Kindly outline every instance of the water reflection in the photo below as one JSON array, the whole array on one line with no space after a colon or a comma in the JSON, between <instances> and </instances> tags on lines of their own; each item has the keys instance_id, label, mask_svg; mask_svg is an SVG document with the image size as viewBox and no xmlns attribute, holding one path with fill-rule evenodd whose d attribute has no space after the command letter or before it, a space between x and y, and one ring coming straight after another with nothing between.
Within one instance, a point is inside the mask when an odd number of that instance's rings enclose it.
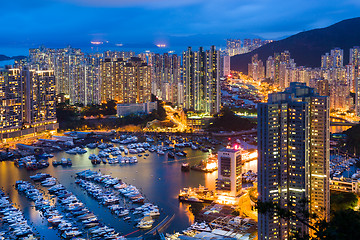
<instances>
[{"instance_id":1,"label":"water reflection","mask_svg":"<svg viewBox=\"0 0 360 240\"><path fill-rule=\"evenodd\" d=\"M180 203L179 208L181 210L183 210L178 212L182 213L180 212L185 212L185 214L188 218L188 225L192 225L193 224L195 220L195 216L192 213L190 209L190 205L188 204Z\"/></svg>"},{"instance_id":2,"label":"water reflection","mask_svg":"<svg viewBox=\"0 0 360 240\"><path fill-rule=\"evenodd\" d=\"M205 187L209 189L210 190L215 190L216 186L216 180L218 175L218 171L215 171L211 173L205 173Z\"/></svg>"}]
</instances>

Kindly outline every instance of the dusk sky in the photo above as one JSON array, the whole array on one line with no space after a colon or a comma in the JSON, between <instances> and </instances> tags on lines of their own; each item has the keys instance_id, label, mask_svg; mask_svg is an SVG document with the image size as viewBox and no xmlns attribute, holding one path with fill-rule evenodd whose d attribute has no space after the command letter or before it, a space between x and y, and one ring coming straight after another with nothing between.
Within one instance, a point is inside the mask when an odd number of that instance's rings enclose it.
<instances>
[{"instance_id":1,"label":"dusk sky","mask_svg":"<svg viewBox=\"0 0 360 240\"><path fill-rule=\"evenodd\" d=\"M108 41L112 44L118 43L144 45L163 43L174 46L178 45L205 44L225 45L225 38L241 38L259 36L266 39L276 39L302 31L320 27L324 27L345 19L359 16L360 0L291 0L287 1L281 0L140 0L1 0L1 11L0 15L1 29L0 45L2 49L8 47L31 47L43 44L50 46L63 46L70 44L80 47L90 43L90 41Z\"/></svg>"}]
</instances>

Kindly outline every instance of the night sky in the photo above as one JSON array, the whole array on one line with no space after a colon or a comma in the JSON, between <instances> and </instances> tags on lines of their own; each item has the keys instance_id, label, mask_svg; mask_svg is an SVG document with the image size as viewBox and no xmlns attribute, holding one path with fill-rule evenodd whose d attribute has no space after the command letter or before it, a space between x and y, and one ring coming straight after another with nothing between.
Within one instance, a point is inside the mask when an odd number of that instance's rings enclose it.
<instances>
[{"instance_id":1,"label":"night sky","mask_svg":"<svg viewBox=\"0 0 360 240\"><path fill-rule=\"evenodd\" d=\"M252 0L1 0L0 11L1 32L0 37L0 48L13 47L33 47L42 44L55 47L71 44L79 47L89 45L91 41L99 41L111 44L122 43L128 46L147 46L152 44L163 43L170 46L191 45L225 45L225 38L251 38L259 36L265 39L278 39L301 31L327 26L342 20L360 16L360 0Z\"/></svg>"}]
</instances>

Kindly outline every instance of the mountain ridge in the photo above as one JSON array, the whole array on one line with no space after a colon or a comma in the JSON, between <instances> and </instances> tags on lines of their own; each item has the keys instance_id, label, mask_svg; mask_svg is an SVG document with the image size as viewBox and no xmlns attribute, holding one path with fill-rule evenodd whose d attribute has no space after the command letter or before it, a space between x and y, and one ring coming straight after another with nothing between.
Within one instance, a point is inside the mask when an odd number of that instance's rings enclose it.
<instances>
[{"instance_id":1,"label":"mountain ridge","mask_svg":"<svg viewBox=\"0 0 360 240\"><path fill-rule=\"evenodd\" d=\"M349 60L349 49L355 46L360 46L360 31L356 31L360 28L360 17L356 18L346 19L324 28L319 28L301 32L284 39L267 44L246 54L242 54L231 57L231 70L241 71L246 74L248 70L247 64L251 62L251 58L254 54L258 54L259 58L264 61L264 65L266 65L266 61L269 56L273 56L275 52L279 53L286 50L290 51L290 56L296 61L297 66L314 67L320 67L321 63L321 56L332 49L338 47L344 50L344 65L348 64Z\"/></svg>"},{"instance_id":2,"label":"mountain ridge","mask_svg":"<svg viewBox=\"0 0 360 240\"><path fill-rule=\"evenodd\" d=\"M10 57L2 54L0 54L0 61L16 60L20 60L26 58L26 56L20 56L22 55L18 56L14 56Z\"/></svg>"}]
</instances>

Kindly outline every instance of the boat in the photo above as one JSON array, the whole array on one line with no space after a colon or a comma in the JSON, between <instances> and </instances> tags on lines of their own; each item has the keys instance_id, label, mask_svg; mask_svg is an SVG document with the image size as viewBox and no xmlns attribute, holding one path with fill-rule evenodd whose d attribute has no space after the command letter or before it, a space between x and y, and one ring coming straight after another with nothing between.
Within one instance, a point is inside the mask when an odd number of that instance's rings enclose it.
<instances>
[{"instance_id":1,"label":"boat","mask_svg":"<svg viewBox=\"0 0 360 240\"><path fill-rule=\"evenodd\" d=\"M49 178L48 178L41 182L41 185L45 187L50 187L56 185L56 179L51 177Z\"/></svg>"},{"instance_id":2,"label":"boat","mask_svg":"<svg viewBox=\"0 0 360 240\"><path fill-rule=\"evenodd\" d=\"M64 151L68 154L73 154L74 155L78 153L73 149L69 149L71 150Z\"/></svg>"},{"instance_id":3,"label":"boat","mask_svg":"<svg viewBox=\"0 0 360 240\"><path fill-rule=\"evenodd\" d=\"M38 173L32 176L29 177L34 181L41 181L49 177L51 177L50 174L44 173Z\"/></svg>"},{"instance_id":4,"label":"boat","mask_svg":"<svg viewBox=\"0 0 360 240\"><path fill-rule=\"evenodd\" d=\"M150 209L144 212L143 213L144 216L151 216L151 217L155 216L159 216L160 214L160 213L159 209L155 208L151 208L153 209Z\"/></svg>"},{"instance_id":5,"label":"boat","mask_svg":"<svg viewBox=\"0 0 360 240\"><path fill-rule=\"evenodd\" d=\"M164 151L160 150L159 150L156 152L160 155L164 155L166 153Z\"/></svg>"},{"instance_id":6,"label":"boat","mask_svg":"<svg viewBox=\"0 0 360 240\"><path fill-rule=\"evenodd\" d=\"M173 158L174 159L175 158L175 154L172 152L168 152L167 156L168 154L168 158Z\"/></svg>"},{"instance_id":7,"label":"boat","mask_svg":"<svg viewBox=\"0 0 360 240\"><path fill-rule=\"evenodd\" d=\"M126 209L116 212L119 217L128 215L130 211L127 209Z\"/></svg>"},{"instance_id":8,"label":"boat","mask_svg":"<svg viewBox=\"0 0 360 240\"><path fill-rule=\"evenodd\" d=\"M145 216L145 217L141 219L139 223L137 225L138 228L143 229L150 229L152 226L154 222L154 220L149 216Z\"/></svg>"},{"instance_id":9,"label":"boat","mask_svg":"<svg viewBox=\"0 0 360 240\"><path fill-rule=\"evenodd\" d=\"M72 166L72 160L69 158L67 158L67 164L68 166Z\"/></svg>"},{"instance_id":10,"label":"boat","mask_svg":"<svg viewBox=\"0 0 360 240\"><path fill-rule=\"evenodd\" d=\"M61 158L61 164L63 165L67 165L68 163L68 162L67 158Z\"/></svg>"},{"instance_id":11,"label":"boat","mask_svg":"<svg viewBox=\"0 0 360 240\"><path fill-rule=\"evenodd\" d=\"M136 149L129 149L129 153L132 154L137 154L138 153Z\"/></svg>"},{"instance_id":12,"label":"boat","mask_svg":"<svg viewBox=\"0 0 360 240\"><path fill-rule=\"evenodd\" d=\"M52 165L55 166L61 165L61 161L56 160L58 159L53 159L52 161Z\"/></svg>"},{"instance_id":13,"label":"boat","mask_svg":"<svg viewBox=\"0 0 360 240\"><path fill-rule=\"evenodd\" d=\"M179 201L182 202L199 202L212 203L216 198L215 192L211 191L203 186L199 185L199 187L197 188L185 188L182 190L180 190L180 192L178 196Z\"/></svg>"},{"instance_id":14,"label":"boat","mask_svg":"<svg viewBox=\"0 0 360 240\"><path fill-rule=\"evenodd\" d=\"M184 162L186 163L182 163L181 167L181 171L186 172L190 171L190 166L188 162Z\"/></svg>"},{"instance_id":15,"label":"boat","mask_svg":"<svg viewBox=\"0 0 360 240\"><path fill-rule=\"evenodd\" d=\"M82 235L82 232L80 231L65 231L61 236L66 239L68 239L76 237Z\"/></svg>"},{"instance_id":16,"label":"boat","mask_svg":"<svg viewBox=\"0 0 360 240\"><path fill-rule=\"evenodd\" d=\"M96 148L98 144L96 143L90 143L85 146L90 149L95 149Z\"/></svg>"},{"instance_id":17,"label":"boat","mask_svg":"<svg viewBox=\"0 0 360 240\"><path fill-rule=\"evenodd\" d=\"M92 160L97 158L99 157L95 154L90 154L88 158L90 159L88 160Z\"/></svg>"},{"instance_id":18,"label":"boat","mask_svg":"<svg viewBox=\"0 0 360 240\"><path fill-rule=\"evenodd\" d=\"M91 162L92 164L97 165L95 164L100 164L101 163L101 159L99 158L95 159L92 159Z\"/></svg>"}]
</instances>

